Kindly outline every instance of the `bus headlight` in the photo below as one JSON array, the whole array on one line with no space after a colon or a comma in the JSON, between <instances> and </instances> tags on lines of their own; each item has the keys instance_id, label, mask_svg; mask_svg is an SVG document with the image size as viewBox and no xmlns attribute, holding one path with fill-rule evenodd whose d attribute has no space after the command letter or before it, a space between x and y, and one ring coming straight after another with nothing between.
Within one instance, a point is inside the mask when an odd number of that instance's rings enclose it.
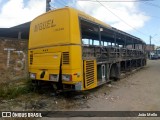
<instances>
[{"instance_id":1,"label":"bus headlight","mask_svg":"<svg viewBox=\"0 0 160 120\"><path fill-rule=\"evenodd\" d=\"M30 78L32 79L36 79L36 74L34 73L30 73Z\"/></svg>"},{"instance_id":2,"label":"bus headlight","mask_svg":"<svg viewBox=\"0 0 160 120\"><path fill-rule=\"evenodd\" d=\"M72 81L72 75L68 74L63 74L62 76L62 80L67 81Z\"/></svg>"}]
</instances>

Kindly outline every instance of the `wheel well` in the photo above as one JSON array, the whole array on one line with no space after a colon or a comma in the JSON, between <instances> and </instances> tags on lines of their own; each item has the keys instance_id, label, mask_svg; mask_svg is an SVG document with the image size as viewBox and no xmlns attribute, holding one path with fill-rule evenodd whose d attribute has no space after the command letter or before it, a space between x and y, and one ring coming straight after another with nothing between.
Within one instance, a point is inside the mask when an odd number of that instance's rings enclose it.
<instances>
[{"instance_id":1,"label":"wheel well","mask_svg":"<svg viewBox=\"0 0 160 120\"><path fill-rule=\"evenodd\" d=\"M109 74L110 77L108 78L115 80L119 79L120 77L120 68L118 64L120 63L115 63L111 65L110 70L110 76Z\"/></svg>"}]
</instances>

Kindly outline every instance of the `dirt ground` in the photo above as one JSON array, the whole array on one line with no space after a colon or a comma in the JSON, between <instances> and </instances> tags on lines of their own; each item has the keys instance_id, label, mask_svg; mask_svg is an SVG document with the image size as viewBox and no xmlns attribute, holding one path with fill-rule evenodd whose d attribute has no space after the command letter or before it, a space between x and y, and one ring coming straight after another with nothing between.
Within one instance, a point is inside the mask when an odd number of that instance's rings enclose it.
<instances>
[{"instance_id":1,"label":"dirt ground","mask_svg":"<svg viewBox=\"0 0 160 120\"><path fill-rule=\"evenodd\" d=\"M8 111L13 110L24 110L22 111L29 110L39 110L44 111L63 110L67 110L90 111L160 111L160 60L151 60L153 61L148 61L148 63L146 67L137 71L125 78L124 78L119 81L113 82L110 84L104 85L98 88L89 91L74 93L61 93L60 95L56 95L56 96L50 91L48 92L44 87L44 91L40 93L32 93L25 95L23 95L15 99L7 100L1 100L0 103L0 111L4 111L4 110ZM79 120L89 119L94 120L106 120L104 119L111 120L130 120L135 119L142 120L160 120L160 118L141 118L137 117L127 118L102 118L104 117L96 118L84 118L80 117L82 118L54 118L57 120L65 119L70 120L74 119ZM48 118L42 118L45 119L50 119Z\"/></svg>"}]
</instances>

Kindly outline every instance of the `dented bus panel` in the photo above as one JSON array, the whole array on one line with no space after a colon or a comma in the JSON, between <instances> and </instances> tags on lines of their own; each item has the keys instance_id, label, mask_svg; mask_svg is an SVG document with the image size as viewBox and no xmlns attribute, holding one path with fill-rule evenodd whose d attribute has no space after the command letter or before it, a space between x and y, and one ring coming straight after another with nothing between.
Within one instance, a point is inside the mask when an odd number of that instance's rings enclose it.
<instances>
[{"instance_id":1,"label":"dented bus panel","mask_svg":"<svg viewBox=\"0 0 160 120\"><path fill-rule=\"evenodd\" d=\"M85 90L92 89L98 86L103 84L112 79L119 79L121 72L123 72L145 66L146 64L145 43L140 39L136 37L114 28L82 12L72 8L67 7L59 9L53 10L41 15L33 20L30 27L29 46L28 56L29 66L29 70L30 78L36 83L44 81L50 82L56 86L56 88L64 90Z\"/></svg>"}]
</instances>

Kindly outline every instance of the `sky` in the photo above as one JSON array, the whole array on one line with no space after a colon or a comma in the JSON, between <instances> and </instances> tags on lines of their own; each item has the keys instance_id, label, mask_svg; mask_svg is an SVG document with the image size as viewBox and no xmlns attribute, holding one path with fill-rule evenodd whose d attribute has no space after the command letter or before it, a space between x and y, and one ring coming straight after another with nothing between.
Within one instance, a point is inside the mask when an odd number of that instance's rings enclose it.
<instances>
[{"instance_id":1,"label":"sky","mask_svg":"<svg viewBox=\"0 0 160 120\"><path fill-rule=\"evenodd\" d=\"M151 0L146 2L143 1L135 2L135 0L51 0L51 9L62 8L60 7L68 6L73 7L82 11L116 28L126 32L140 38L146 42L148 45L149 43L150 39L150 35L151 37L152 44L155 44L156 46L160 46L160 0ZM30 21L41 14L45 13L46 5L46 0L0 0L0 28L6 28L10 27ZM131 1L132 2L127 2L127 1Z\"/></svg>"}]
</instances>

